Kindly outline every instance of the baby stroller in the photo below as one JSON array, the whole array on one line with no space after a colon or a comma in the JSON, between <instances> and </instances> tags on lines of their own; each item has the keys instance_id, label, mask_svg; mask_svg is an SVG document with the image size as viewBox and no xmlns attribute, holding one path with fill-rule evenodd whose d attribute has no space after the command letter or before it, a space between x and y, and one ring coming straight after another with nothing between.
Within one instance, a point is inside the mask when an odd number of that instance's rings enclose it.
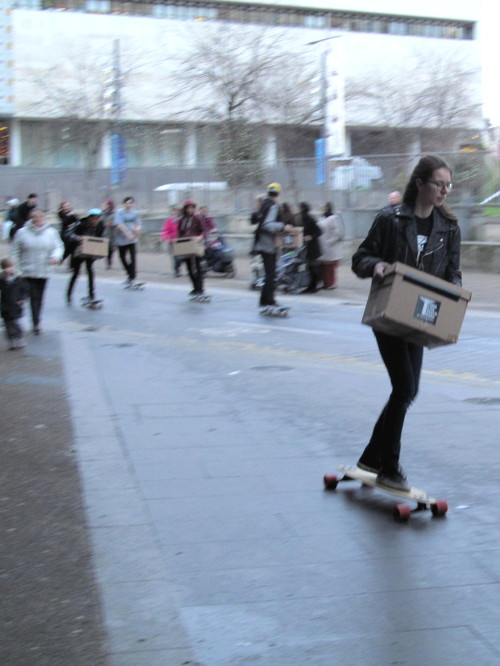
<instances>
[{"instance_id":1,"label":"baby stroller","mask_svg":"<svg viewBox=\"0 0 500 666\"><path fill-rule=\"evenodd\" d=\"M308 287L310 280L310 276L306 261L306 245L300 248L291 250L285 250L279 257L277 261L276 272L276 288L282 287L285 292L290 293L296 293ZM263 287L265 277L262 259L259 254L253 257L250 267L251 273L250 289L259 290Z\"/></svg>"},{"instance_id":2,"label":"baby stroller","mask_svg":"<svg viewBox=\"0 0 500 666\"><path fill-rule=\"evenodd\" d=\"M202 269L204 276L210 271L223 274L231 279L237 274L233 263L234 257L234 251L227 243L222 235L218 235L216 238L207 240L205 244L205 254L201 261Z\"/></svg>"},{"instance_id":3,"label":"baby stroller","mask_svg":"<svg viewBox=\"0 0 500 666\"><path fill-rule=\"evenodd\" d=\"M310 282L310 272L306 260L307 248L305 245L299 248L284 251L278 259L276 273L276 288L282 287L283 291L287 293L296 293L307 288Z\"/></svg>"}]
</instances>

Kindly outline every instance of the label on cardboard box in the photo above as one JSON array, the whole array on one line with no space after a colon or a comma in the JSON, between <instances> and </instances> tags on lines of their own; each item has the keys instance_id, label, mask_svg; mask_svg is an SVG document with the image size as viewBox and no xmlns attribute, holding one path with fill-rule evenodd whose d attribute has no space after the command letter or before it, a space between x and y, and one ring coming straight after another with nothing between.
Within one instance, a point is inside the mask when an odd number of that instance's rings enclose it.
<instances>
[{"instance_id":1,"label":"label on cardboard box","mask_svg":"<svg viewBox=\"0 0 500 666\"><path fill-rule=\"evenodd\" d=\"M437 321L441 304L439 301L419 294L414 313L415 318L428 323L435 325Z\"/></svg>"}]
</instances>

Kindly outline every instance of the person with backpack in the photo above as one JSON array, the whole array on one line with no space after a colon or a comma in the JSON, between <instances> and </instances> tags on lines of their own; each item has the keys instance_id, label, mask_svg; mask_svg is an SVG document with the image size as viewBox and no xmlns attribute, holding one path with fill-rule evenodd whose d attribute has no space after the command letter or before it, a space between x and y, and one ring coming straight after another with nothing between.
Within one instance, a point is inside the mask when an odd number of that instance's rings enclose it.
<instances>
[{"instance_id":1,"label":"person with backpack","mask_svg":"<svg viewBox=\"0 0 500 666\"><path fill-rule=\"evenodd\" d=\"M275 280L277 255L276 242L276 235L281 232L288 232L293 229L292 225L286 224L280 220L280 210L278 199L281 192L281 184L272 182L267 189L267 195L263 200L260 207L252 218L257 225L254 239L253 252L261 255L265 274L263 287L260 294L260 307L273 306L278 305L275 299Z\"/></svg>"}]
</instances>

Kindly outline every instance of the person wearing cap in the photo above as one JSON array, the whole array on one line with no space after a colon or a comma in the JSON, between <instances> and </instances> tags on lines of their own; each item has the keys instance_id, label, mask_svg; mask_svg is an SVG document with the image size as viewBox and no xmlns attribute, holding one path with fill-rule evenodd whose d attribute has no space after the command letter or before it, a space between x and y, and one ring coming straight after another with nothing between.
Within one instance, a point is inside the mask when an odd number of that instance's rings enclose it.
<instances>
[{"instance_id":1,"label":"person wearing cap","mask_svg":"<svg viewBox=\"0 0 500 666\"><path fill-rule=\"evenodd\" d=\"M72 274L68 284L66 295L67 303L71 304L73 289L80 272L81 266L85 263L88 279L88 301L95 301L94 274L93 265L96 258L85 256L74 256L75 248L82 242L84 236L102 237L105 229L102 219L102 211L98 208L94 208L88 211L87 215L74 225L68 228L64 235L65 245L73 248L72 256L71 260Z\"/></svg>"},{"instance_id":2,"label":"person wearing cap","mask_svg":"<svg viewBox=\"0 0 500 666\"><path fill-rule=\"evenodd\" d=\"M205 235L205 228L202 217L195 213L196 207L196 202L191 199L186 199L183 203L180 216L178 219L178 238L189 237L195 237L197 241L203 242ZM200 295L204 293L203 280L203 274L201 268L201 258L197 256L186 256L183 260L186 264L193 288L189 295Z\"/></svg>"},{"instance_id":3,"label":"person wearing cap","mask_svg":"<svg viewBox=\"0 0 500 666\"><path fill-rule=\"evenodd\" d=\"M255 233L253 252L261 255L263 262L265 276L264 285L261 291L259 303L261 307L278 305L275 299L275 280L277 255L276 244L276 235L281 232L288 232L292 230L293 226L280 221L280 208L278 202L278 198L281 192L281 184L272 182L267 189L267 194L255 216L257 227Z\"/></svg>"},{"instance_id":4,"label":"person wearing cap","mask_svg":"<svg viewBox=\"0 0 500 666\"><path fill-rule=\"evenodd\" d=\"M126 286L130 287L135 285L136 279L136 247L140 232L141 226L141 220L139 215L135 208L135 201L132 196L128 196L123 199L123 207L117 210L114 217L114 225L115 229L114 242L118 250L120 259L127 274Z\"/></svg>"}]
</instances>

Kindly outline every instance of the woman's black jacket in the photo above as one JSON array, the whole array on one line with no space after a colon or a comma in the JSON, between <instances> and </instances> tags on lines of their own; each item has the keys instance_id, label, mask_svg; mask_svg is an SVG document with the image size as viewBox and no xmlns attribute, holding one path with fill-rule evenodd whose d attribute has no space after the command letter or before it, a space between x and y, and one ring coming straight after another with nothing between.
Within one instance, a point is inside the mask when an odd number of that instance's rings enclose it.
<instances>
[{"instance_id":1,"label":"woman's black jacket","mask_svg":"<svg viewBox=\"0 0 500 666\"><path fill-rule=\"evenodd\" d=\"M307 213L302 213L301 218L303 229L303 233L304 237L311 236L311 240L305 242L306 248L306 257L308 262L315 262L321 254L321 252L318 239L322 232L314 217Z\"/></svg>"},{"instance_id":2,"label":"woman's black jacket","mask_svg":"<svg viewBox=\"0 0 500 666\"><path fill-rule=\"evenodd\" d=\"M352 257L352 270L359 278L373 277L374 266L381 261L391 264L398 261L446 280L458 286L462 284L461 273L459 269L461 234L457 223L444 217L435 207L433 211L432 229L424 250L417 264L417 224L412 210L403 204L394 208L388 207L379 211L366 238Z\"/></svg>"}]
</instances>

